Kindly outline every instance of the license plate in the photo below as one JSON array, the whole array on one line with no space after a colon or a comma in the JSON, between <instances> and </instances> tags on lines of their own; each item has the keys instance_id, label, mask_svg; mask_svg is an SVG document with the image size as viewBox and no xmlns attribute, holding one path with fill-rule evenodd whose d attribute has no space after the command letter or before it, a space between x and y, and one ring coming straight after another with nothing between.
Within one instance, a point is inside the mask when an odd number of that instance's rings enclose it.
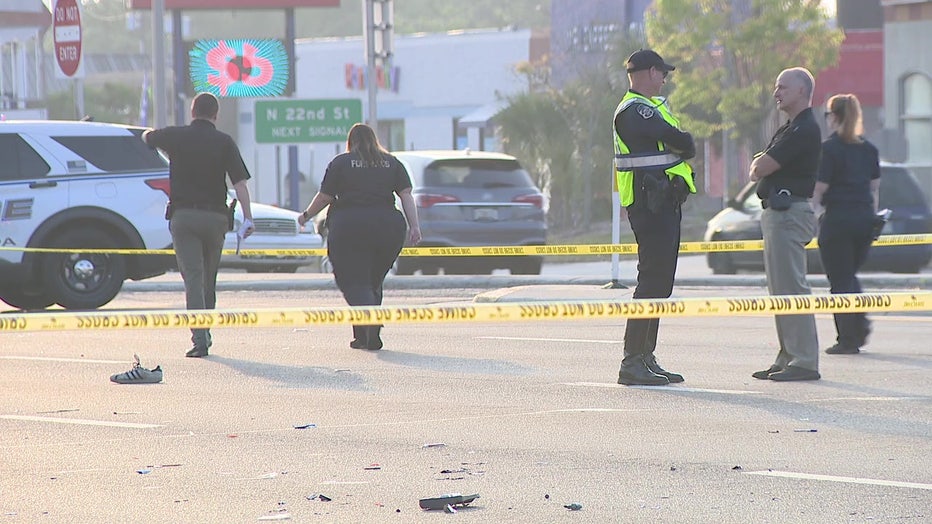
<instances>
[{"instance_id":1,"label":"license plate","mask_svg":"<svg viewBox=\"0 0 932 524\"><path fill-rule=\"evenodd\" d=\"M498 220L498 211L493 208L478 208L474 210L474 220L479 221L494 221Z\"/></svg>"}]
</instances>

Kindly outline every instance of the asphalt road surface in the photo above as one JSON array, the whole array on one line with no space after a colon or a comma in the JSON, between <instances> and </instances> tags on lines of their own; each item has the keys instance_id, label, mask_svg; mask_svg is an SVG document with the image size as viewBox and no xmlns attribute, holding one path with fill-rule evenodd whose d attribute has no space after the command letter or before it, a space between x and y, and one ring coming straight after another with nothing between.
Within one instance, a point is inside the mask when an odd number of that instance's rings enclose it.
<instances>
[{"instance_id":1,"label":"asphalt road surface","mask_svg":"<svg viewBox=\"0 0 932 524\"><path fill-rule=\"evenodd\" d=\"M503 324L394 324L384 328L385 349L378 352L349 349L349 326L216 329L209 358L185 359L189 334L176 330L4 333L0 355L0 522L251 522L288 519L295 522L613 522L725 523L932 522L932 349L929 317L875 315L873 340L865 353L855 356L823 356L821 382L779 383L751 379L750 372L767 367L774 358L775 333L771 317L674 318L662 321L658 357L664 366L687 376L684 384L658 388L617 386L624 320L547 321ZM344 304L336 291L233 291L220 293L220 307L285 307ZM464 302L483 290L390 290L386 305ZM181 308L184 299L180 292L123 292L107 309ZM128 370L134 352L146 367L162 366L164 382L153 385L110 384L109 375ZM479 494L480 498L454 515L419 509L417 500L446 493ZM721 296L760 290L678 289L677 296ZM817 316L823 348L832 342L832 318Z\"/></svg>"}]
</instances>

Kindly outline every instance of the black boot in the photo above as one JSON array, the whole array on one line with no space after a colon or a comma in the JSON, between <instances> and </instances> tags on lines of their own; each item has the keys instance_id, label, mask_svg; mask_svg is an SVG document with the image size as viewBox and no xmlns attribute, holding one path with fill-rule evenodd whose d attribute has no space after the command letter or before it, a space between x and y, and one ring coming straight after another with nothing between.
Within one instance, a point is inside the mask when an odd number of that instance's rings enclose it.
<instances>
[{"instance_id":1,"label":"black boot","mask_svg":"<svg viewBox=\"0 0 932 524\"><path fill-rule=\"evenodd\" d=\"M671 381L665 376L654 373L648 366L643 356L637 355L626 356L622 363L618 377L618 384L629 385L667 385Z\"/></svg>"},{"instance_id":2,"label":"black boot","mask_svg":"<svg viewBox=\"0 0 932 524\"><path fill-rule=\"evenodd\" d=\"M365 326L368 328L368 335L366 349L373 350L379 350L383 348L383 343L380 337L380 332L382 325L373 325L369 326Z\"/></svg>"},{"instance_id":3,"label":"black boot","mask_svg":"<svg viewBox=\"0 0 932 524\"><path fill-rule=\"evenodd\" d=\"M353 325L354 340L350 341L350 347L356 349L366 349L368 344L368 326L357 325Z\"/></svg>"},{"instance_id":4,"label":"black boot","mask_svg":"<svg viewBox=\"0 0 932 524\"><path fill-rule=\"evenodd\" d=\"M679 374L667 371L658 364L653 354L646 355L644 359L648 369L655 374L666 377L670 383L680 383L684 382L684 377Z\"/></svg>"}]
</instances>

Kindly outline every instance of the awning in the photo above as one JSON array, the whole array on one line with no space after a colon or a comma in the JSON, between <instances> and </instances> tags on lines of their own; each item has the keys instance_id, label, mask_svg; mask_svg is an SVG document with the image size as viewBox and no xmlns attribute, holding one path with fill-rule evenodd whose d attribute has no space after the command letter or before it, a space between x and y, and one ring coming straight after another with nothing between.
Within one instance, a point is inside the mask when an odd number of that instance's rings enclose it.
<instances>
[{"instance_id":1,"label":"awning","mask_svg":"<svg viewBox=\"0 0 932 524\"><path fill-rule=\"evenodd\" d=\"M506 100L498 100L496 102L482 106L465 115L458 120L458 127L466 128L473 127L486 127L493 118L509 104Z\"/></svg>"}]
</instances>

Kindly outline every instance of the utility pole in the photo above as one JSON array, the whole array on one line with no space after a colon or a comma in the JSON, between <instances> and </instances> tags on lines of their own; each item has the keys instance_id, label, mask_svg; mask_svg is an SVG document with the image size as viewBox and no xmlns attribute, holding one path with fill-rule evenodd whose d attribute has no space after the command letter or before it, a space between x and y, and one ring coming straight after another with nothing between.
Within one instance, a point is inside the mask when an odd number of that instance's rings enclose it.
<instances>
[{"instance_id":1,"label":"utility pole","mask_svg":"<svg viewBox=\"0 0 932 524\"><path fill-rule=\"evenodd\" d=\"M365 49L365 57L367 66L366 83L368 98L368 123L375 131L378 137L377 86L377 70L378 66L387 67L393 54L393 0L363 0L363 14Z\"/></svg>"},{"instance_id":2,"label":"utility pole","mask_svg":"<svg viewBox=\"0 0 932 524\"><path fill-rule=\"evenodd\" d=\"M152 23L153 57L152 63L153 73L153 106L154 128L163 128L166 124L167 105L166 96L165 54L164 41L164 0L152 0Z\"/></svg>"}]
</instances>

